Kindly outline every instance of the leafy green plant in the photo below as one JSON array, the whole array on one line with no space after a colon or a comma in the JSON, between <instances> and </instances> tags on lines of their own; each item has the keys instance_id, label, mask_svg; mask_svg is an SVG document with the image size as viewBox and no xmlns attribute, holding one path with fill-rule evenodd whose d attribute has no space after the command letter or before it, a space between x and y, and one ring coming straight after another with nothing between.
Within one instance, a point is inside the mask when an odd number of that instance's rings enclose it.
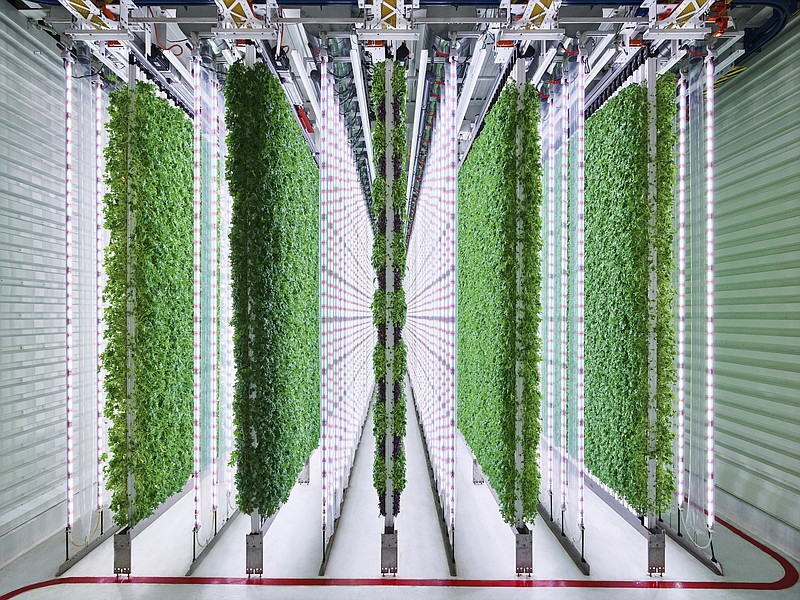
<instances>
[{"instance_id":1,"label":"leafy green plant","mask_svg":"<svg viewBox=\"0 0 800 600\"><path fill-rule=\"evenodd\" d=\"M657 316L656 333L657 345L656 438L655 456L657 468L655 509L659 511L665 510L672 501L675 484L672 462L673 422L675 397L674 388L677 378L675 358L677 354L676 338L673 320L675 291L672 284L675 265L673 253L674 231L674 218L673 211L677 137L674 123L677 113L675 98L676 77L669 73L661 77L657 84L657 152L656 156L657 200L656 230L653 242L656 249L657 263Z\"/></svg>"},{"instance_id":2,"label":"leafy green plant","mask_svg":"<svg viewBox=\"0 0 800 600\"><path fill-rule=\"evenodd\" d=\"M228 154L226 173L234 201L231 234L231 255L235 337L234 350L237 369L234 402L236 480L239 505L243 512L257 511L264 517L273 515L287 499L301 468L318 442L320 426L319 366L318 185L319 173L280 84L263 63L249 68L239 61L230 68L225 89Z\"/></svg>"},{"instance_id":3,"label":"leafy green plant","mask_svg":"<svg viewBox=\"0 0 800 600\"><path fill-rule=\"evenodd\" d=\"M385 325L386 321L386 311L387 295L384 290L376 289L373 296L373 301L371 306L373 315L373 321L376 326L381 325Z\"/></svg>"},{"instance_id":4,"label":"leafy green plant","mask_svg":"<svg viewBox=\"0 0 800 600\"><path fill-rule=\"evenodd\" d=\"M406 253L404 229L405 213L405 168L406 150L405 107L406 99L405 68L395 63L390 90L386 90L386 63L379 63L374 70L371 94L377 119L373 131L375 164L378 175L374 181L373 214L376 224L376 233L373 247L372 264L377 273L378 289L373 301L373 319L378 331L378 341L373 358L377 389L374 412L373 430L375 435L376 447L373 470L374 485L378 494L380 514L386 514L388 481L390 477L393 494L391 511L396 515L399 511L400 495L405 486L405 457L403 443L405 432L405 402L402 392L406 370L406 352L401 337L406 315L406 306L402 283L406 262ZM390 141L392 149L391 164L387 167L387 127L392 123ZM391 436L392 468L387 470L386 441ZM391 94L391 112L387 114L386 105L387 93ZM392 181L390 193L391 201L387 202L387 181ZM387 419L387 400L392 402L391 415ZM386 272L390 257L392 268L391 279ZM394 375L387 386L389 368ZM387 244L388 230L391 230L391 243Z\"/></svg>"},{"instance_id":5,"label":"leafy green plant","mask_svg":"<svg viewBox=\"0 0 800 600\"><path fill-rule=\"evenodd\" d=\"M104 384L107 397L105 415L110 422L108 437L111 457L105 470L107 487L111 492L111 508L118 525L132 525L151 515L160 504L183 488L192 471L193 441L193 169L191 126L184 113L156 95L154 86L140 82L133 91L126 89L114 92L110 98L105 182L104 219L111 238L105 252L107 283L104 291L107 346L101 358L106 372ZM135 326L130 337L127 323L129 299ZM128 477L132 476L133 494L129 496ZM128 351L132 358L133 372L128 369ZM128 393L128 377L132 377L132 394ZM129 212L133 226L128 240Z\"/></svg>"},{"instance_id":6,"label":"leafy green plant","mask_svg":"<svg viewBox=\"0 0 800 600\"><path fill-rule=\"evenodd\" d=\"M401 329L405 326L407 308L404 289L399 290L386 295L389 296L389 310L391 315L391 319L395 327Z\"/></svg>"},{"instance_id":7,"label":"leafy green plant","mask_svg":"<svg viewBox=\"0 0 800 600\"><path fill-rule=\"evenodd\" d=\"M517 486L522 494L522 518L530 523L535 516L539 490L539 476L537 454L540 400L538 366L540 351L539 335L541 271L539 261L541 242L541 173L538 131L538 99L533 87L525 86L521 98L514 84L507 86L485 120L484 125L459 173L458 254L458 425L499 499L502 516L510 524L516 520L514 505ZM517 471L515 459L517 402L515 369L517 360L521 363L524 382L522 397L522 435L523 461L521 473ZM522 295L517 297L516 281L518 261L516 251L518 218L521 228ZM517 154L517 127L521 128L521 149ZM518 332L521 344L519 354L515 346ZM522 318L517 321L517 300Z\"/></svg>"},{"instance_id":8,"label":"leafy green plant","mask_svg":"<svg viewBox=\"0 0 800 600\"><path fill-rule=\"evenodd\" d=\"M674 135L670 132L675 112L672 103L675 84L664 81L658 85L657 214L657 232L651 239L648 191L648 108L646 89L638 85L628 86L593 115L586 123L585 304L585 455L587 468L627 501L639 514L666 508L672 495L671 454L671 429L674 344L671 317L672 228L671 223ZM657 335L658 346L657 365L658 376L656 437L657 487L655 500L648 495L648 472L650 427L648 370L650 243L656 246L658 258Z\"/></svg>"},{"instance_id":9,"label":"leafy green plant","mask_svg":"<svg viewBox=\"0 0 800 600\"><path fill-rule=\"evenodd\" d=\"M522 106L518 116L522 133L522 144L517 166L517 177L522 189L522 197L517 203L517 213L522 222L520 241L522 249L521 258L522 283L521 288L520 342L521 346L519 357L522 367L523 382L522 403L522 437L523 457L520 487L522 491L523 518L532 522L537 510L540 484L540 475L537 449L541 432L540 413L541 399L539 365L542 350L539 329L542 311L541 299L542 273L540 261L542 245L542 221L541 217L542 191L541 141L538 134L539 118L539 97L533 85L525 85L522 92Z\"/></svg>"}]
</instances>

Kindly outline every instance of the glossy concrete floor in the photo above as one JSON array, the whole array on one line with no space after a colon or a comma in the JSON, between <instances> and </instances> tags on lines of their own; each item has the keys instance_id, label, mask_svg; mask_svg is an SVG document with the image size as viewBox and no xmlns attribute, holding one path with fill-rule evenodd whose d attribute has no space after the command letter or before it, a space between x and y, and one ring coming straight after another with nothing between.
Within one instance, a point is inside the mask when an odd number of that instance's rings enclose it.
<instances>
[{"instance_id":1,"label":"glossy concrete floor","mask_svg":"<svg viewBox=\"0 0 800 600\"><path fill-rule=\"evenodd\" d=\"M297 485L264 538L264 578L244 578L245 538L250 525L248 516L237 516L194 572L193 579L182 578L191 565L193 508L191 494L180 500L133 541L133 579L117 581L112 575L113 545L110 538L60 578L19 593L11 590L52 578L63 557L63 534L58 535L0 571L0 600L13 597L31 600L62 598L136 600L154 598L186 599L329 598L520 598L543 593L553 600L604 597L627 599L659 598L714 599L762 598L767 587L770 599L800 599L795 566L777 559L728 528L719 525L715 534L716 554L725 569L725 577L716 576L668 539L666 558L667 574L654 580L646 576L646 540L593 494L587 493L586 520L586 556L593 572L589 578L581 575L547 527L540 522L534 529L534 578L514 578L514 536L503 522L489 488L472 484L471 456L461 440L458 448L456 549L457 579L450 578L418 428L409 426L407 441L408 482L397 521L399 536L399 578L379 578L379 543L382 526L372 485L371 469L374 446L370 417L358 452L325 578L317 577L321 561L320 477L318 452L312 456L310 485ZM416 421L409 405L409 425Z\"/></svg>"}]
</instances>

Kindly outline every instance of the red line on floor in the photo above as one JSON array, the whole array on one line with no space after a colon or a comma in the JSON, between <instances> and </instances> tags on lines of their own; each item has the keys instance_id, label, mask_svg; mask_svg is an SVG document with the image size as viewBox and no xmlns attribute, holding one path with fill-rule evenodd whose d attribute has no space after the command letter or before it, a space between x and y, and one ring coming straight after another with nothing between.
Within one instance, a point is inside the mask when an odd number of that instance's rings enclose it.
<instances>
[{"instance_id":1,"label":"red line on floor","mask_svg":"<svg viewBox=\"0 0 800 600\"><path fill-rule=\"evenodd\" d=\"M784 573L782 579L772 582L704 581L666 581L662 579L632 580L600 580L580 579L576 580L528 579L487 580L471 579L413 579L391 578L279 578L187 577L69 577L49 580L29 585L0 596L0 600L9 600L29 591L58 585L81 584L112 584L119 585L142 584L177 585L240 585L263 586L387 586L410 587L562 588L670 589L738 590L773 591L787 589L797 584L800 577L797 570L786 558L722 519L717 518L717 522L774 559L782 566Z\"/></svg>"}]
</instances>

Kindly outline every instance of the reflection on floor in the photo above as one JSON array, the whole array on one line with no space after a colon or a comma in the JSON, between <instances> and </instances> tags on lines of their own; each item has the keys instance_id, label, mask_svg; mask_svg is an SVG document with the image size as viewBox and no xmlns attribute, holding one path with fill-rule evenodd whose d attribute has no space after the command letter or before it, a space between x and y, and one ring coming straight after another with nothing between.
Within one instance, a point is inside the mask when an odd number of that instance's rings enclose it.
<instances>
[{"instance_id":1,"label":"reflection on floor","mask_svg":"<svg viewBox=\"0 0 800 600\"><path fill-rule=\"evenodd\" d=\"M312 455L310 485L297 485L264 539L264 579L244 579L245 535L249 530L249 517L241 515L229 527L196 570L193 579L182 579L191 564L193 508L191 494L183 498L133 541L133 579L119 586L112 575L113 542L109 539L64 575L71 582L41 587L0 599L103 598L139 599L146 598L275 598L275 584L281 584L280 598L480 598L530 598L531 590L512 586L546 587L549 600L607 596L624 600L659 597L701 599L758 598L763 592L735 582L764 583L782 581L769 596L778 600L800 598L794 567L785 568L774 558L724 526L717 527L715 546L718 558L725 568L725 577L716 576L668 539L665 577L652 580L646 576L647 541L589 491L586 498L586 556L593 572L589 578L581 575L547 527L540 523L534 529L534 579L528 580L514 578L514 539L511 529L503 523L488 487L473 485L470 452L461 440L458 447L456 549L458 580L450 579L418 428L409 426L407 440L408 482L397 521L399 536L399 579L378 579L381 524L371 476L374 447L370 416L367 421L324 580L317 577L322 556L319 452ZM63 532L0 571L0 594L52 577L63 556ZM85 578L103 577L109 583L98 583ZM409 405L409 424L415 421ZM722 586L740 589L707 589ZM294 578L279 582L273 578Z\"/></svg>"}]
</instances>

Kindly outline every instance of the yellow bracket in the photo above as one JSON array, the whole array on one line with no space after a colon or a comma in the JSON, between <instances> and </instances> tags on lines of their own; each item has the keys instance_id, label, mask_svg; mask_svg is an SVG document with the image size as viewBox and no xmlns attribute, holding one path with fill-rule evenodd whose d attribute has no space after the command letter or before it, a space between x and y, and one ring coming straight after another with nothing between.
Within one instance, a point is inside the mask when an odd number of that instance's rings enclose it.
<instances>
[{"instance_id":1,"label":"yellow bracket","mask_svg":"<svg viewBox=\"0 0 800 600\"><path fill-rule=\"evenodd\" d=\"M88 24L98 30L113 30L118 29L118 22L109 18L90 0L59 0L62 5L79 21L78 26Z\"/></svg>"},{"instance_id":2,"label":"yellow bracket","mask_svg":"<svg viewBox=\"0 0 800 600\"><path fill-rule=\"evenodd\" d=\"M527 4L521 16L514 24L515 27L522 27L526 29L546 29L555 27L556 23L556 15L561 4L561 0L527 0ZM521 5L522 1L513 3Z\"/></svg>"},{"instance_id":3,"label":"yellow bracket","mask_svg":"<svg viewBox=\"0 0 800 600\"><path fill-rule=\"evenodd\" d=\"M224 21L231 23L237 28L264 28L264 21L257 16L253 11L251 3L246 0L214 0Z\"/></svg>"},{"instance_id":4,"label":"yellow bracket","mask_svg":"<svg viewBox=\"0 0 800 600\"><path fill-rule=\"evenodd\" d=\"M670 14L670 15L658 22L659 29L666 29L688 27L693 27L698 25L698 21L702 22L704 18L716 0L682 0Z\"/></svg>"}]
</instances>

